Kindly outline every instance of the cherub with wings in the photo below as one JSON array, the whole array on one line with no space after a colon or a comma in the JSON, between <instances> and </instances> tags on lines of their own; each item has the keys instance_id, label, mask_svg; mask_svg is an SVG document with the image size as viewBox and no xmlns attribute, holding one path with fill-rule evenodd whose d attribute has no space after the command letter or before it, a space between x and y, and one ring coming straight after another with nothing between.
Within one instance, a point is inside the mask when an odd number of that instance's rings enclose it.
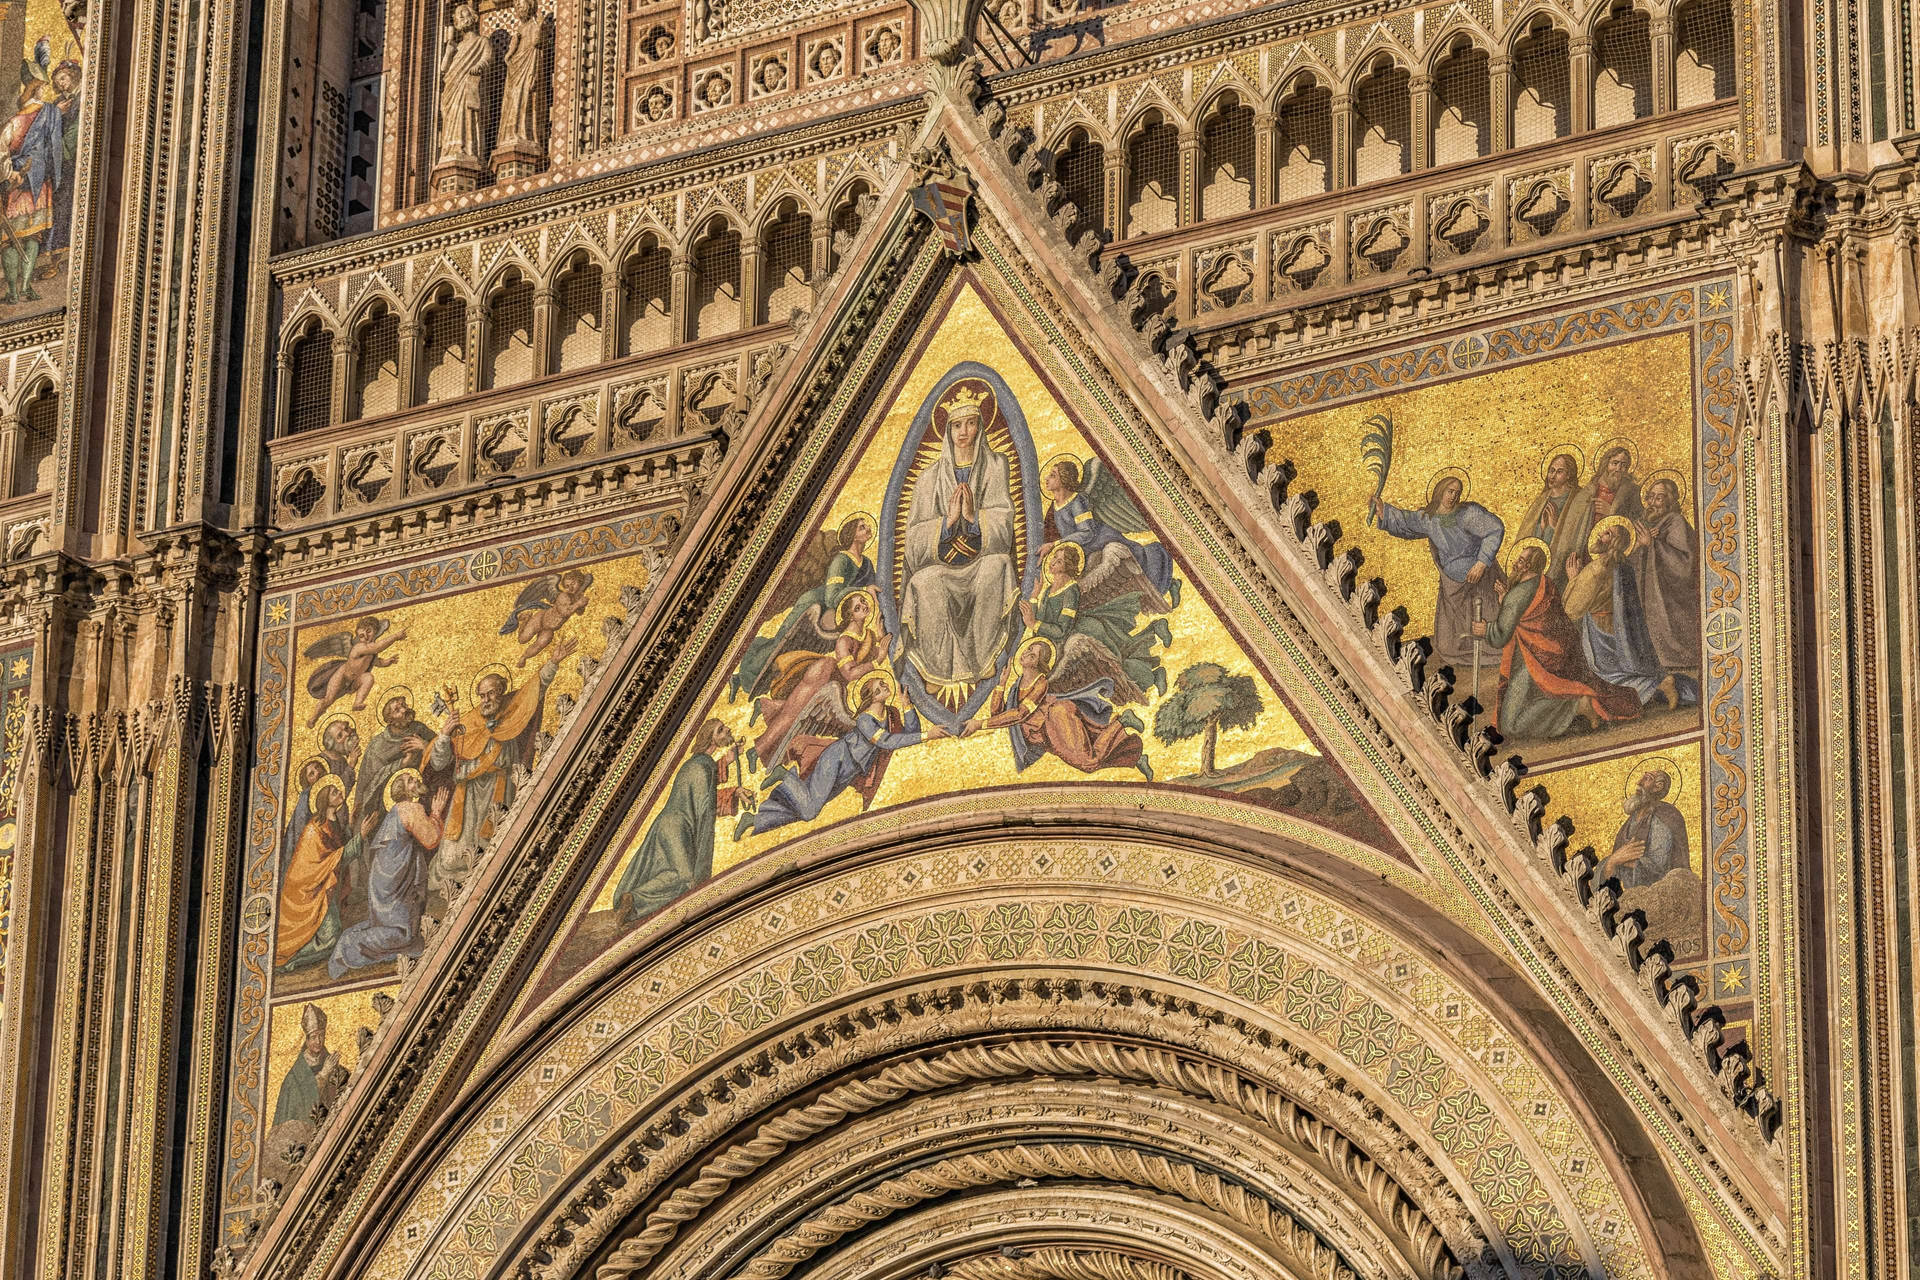
<instances>
[{"instance_id":1,"label":"cherub with wings","mask_svg":"<svg viewBox=\"0 0 1920 1280\"><path fill-rule=\"evenodd\" d=\"M1049 546L1033 589L1016 603L1017 621L1016 647L1037 636L1050 642L1058 659L1050 664L1053 685L1069 689L1108 680L1113 700L1122 705L1145 704L1149 687L1164 693L1167 682L1164 667L1153 649L1171 645L1171 631L1165 617L1156 617L1144 628L1133 630L1142 610L1141 592L1123 589L1139 577L1107 570L1091 581L1085 573L1086 555L1079 543L1062 540Z\"/></svg>"},{"instance_id":2,"label":"cherub with wings","mask_svg":"<svg viewBox=\"0 0 1920 1280\"><path fill-rule=\"evenodd\" d=\"M750 762L772 766L784 763L787 746L796 734L842 733L851 723L846 689L884 664L889 647L875 588L865 587L845 594L834 613L832 634L810 625L795 635L788 650L775 656L768 693L756 699L753 720L764 716L767 723L754 744Z\"/></svg>"},{"instance_id":3,"label":"cherub with wings","mask_svg":"<svg viewBox=\"0 0 1920 1280\"><path fill-rule=\"evenodd\" d=\"M833 640L832 621L843 599L852 591L875 584L875 566L870 554L876 529L872 516L858 512L842 521L837 531L821 531L802 544L801 553L766 601L768 615L783 609L788 610L774 637L757 636L749 643L730 685L730 697L762 695L774 674L776 657L792 649L797 638L803 643L817 636Z\"/></svg>"},{"instance_id":4,"label":"cherub with wings","mask_svg":"<svg viewBox=\"0 0 1920 1280\"><path fill-rule=\"evenodd\" d=\"M350 631L335 632L308 646L304 651L305 658L326 660L308 676L307 687L318 701L307 722L307 728L315 727L333 703L351 691L355 694L353 710L363 711L374 684L373 672L376 667L393 666L398 658L383 655L383 651L407 637L406 629L391 630L387 619L370 615L359 619Z\"/></svg>"},{"instance_id":5,"label":"cherub with wings","mask_svg":"<svg viewBox=\"0 0 1920 1280\"><path fill-rule=\"evenodd\" d=\"M1080 545L1085 555L1084 574L1093 590L1106 595L1110 589L1102 585L1110 576L1118 581L1111 593L1139 591L1143 612L1167 613L1179 604L1181 583L1174 577L1171 556L1123 486L1096 456L1082 460L1065 453L1048 461L1040 485L1047 500L1043 521L1047 543L1070 542ZM1127 535L1143 535L1143 541Z\"/></svg>"},{"instance_id":6,"label":"cherub with wings","mask_svg":"<svg viewBox=\"0 0 1920 1280\"><path fill-rule=\"evenodd\" d=\"M520 667L549 647L561 626L585 610L594 576L580 569L570 569L537 578L521 591L498 634L514 636L525 647L516 665Z\"/></svg>"}]
</instances>

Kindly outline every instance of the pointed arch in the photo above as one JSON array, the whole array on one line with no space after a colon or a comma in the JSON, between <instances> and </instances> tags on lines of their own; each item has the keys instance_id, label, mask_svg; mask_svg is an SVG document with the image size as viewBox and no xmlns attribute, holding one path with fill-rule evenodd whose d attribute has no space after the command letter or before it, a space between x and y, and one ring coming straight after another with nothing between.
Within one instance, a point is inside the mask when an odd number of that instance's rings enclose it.
<instances>
[{"instance_id":1,"label":"pointed arch","mask_svg":"<svg viewBox=\"0 0 1920 1280\"><path fill-rule=\"evenodd\" d=\"M495 265L482 294L484 338L481 351L480 389L487 390L516 385L536 376L535 321L536 273L526 260L516 255Z\"/></svg>"},{"instance_id":2,"label":"pointed arch","mask_svg":"<svg viewBox=\"0 0 1920 1280\"><path fill-rule=\"evenodd\" d=\"M587 243L572 242L566 251L555 258L552 287L553 315L547 372L566 372L598 364L605 357L608 329L604 300L607 266L597 247Z\"/></svg>"},{"instance_id":3,"label":"pointed arch","mask_svg":"<svg viewBox=\"0 0 1920 1280\"><path fill-rule=\"evenodd\" d=\"M12 474L8 496L52 492L58 466L61 382L56 369L42 362L28 377L10 412L16 424L16 443L12 458L5 460Z\"/></svg>"},{"instance_id":4,"label":"pointed arch","mask_svg":"<svg viewBox=\"0 0 1920 1280\"><path fill-rule=\"evenodd\" d=\"M621 249L619 354L632 355L663 349L675 343L672 274L673 249L670 235L655 223L647 222L628 239Z\"/></svg>"},{"instance_id":5,"label":"pointed arch","mask_svg":"<svg viewBox=\"0 0 1920 1280\"><path fill-rule=\"evenodd\" d=\"M416 320L420 344L413 400L415 404L441 402L462 395L470 388L471 350L469 321L477 305L462 281L456 277L439 276L418 297Z\"/></svg>"},{"instance_id":6,"label":"pointed arch","mask_svg":"<svg viewBox=\"0 0 1920 1280\"><path fill-rule=\"evenodd\" d=\"M1605 128L1652 116L1655 110L1655 78L1652 27L1648 9L1629 0L1601 0L1588 15L1586 28L1591 46L1591 86L1575 86L1576 91L1589 94L1591 127Z\"/></svg>"},{"instance_id":7,"label":"pointed arch","mask_svg":"<svg viewBox=\"0 0 1920 1280\"><path fill-rule=\"evenodd\" d=\"M1198 213L1202 219L1225 217L1249 210L1264 201L1263 193L1257 190L1255 172L1257 147L1254 104L1261 100L1235 76L1211 92L1196 115L1200 142Z\"/></svg>"},{"instance_id":8,"label":"pointed arch","mask_svg":"<svg viewBox=\"0 0 1920 1280\"><path fill-rule=\"evenodd\" d=\"M1509 135L1513 147L1524 147L1571 135L1574 119L1573 95L1579 90L1572 78L1570 43L1572 27L1557 9L1536 5L1513 24L1508 34L1512 89L1511 103L1494 103L1494 109L1509 111L1511 123Z\"/></svg>"},{"instance_id":9,"label":"pointed arch","mask_svg":"<svg viewBox=\"0 0 1920 1280\"><path fill-rule=\"evenodd\" d=\"M1272 105L1275 133L1272 166L1273 200L1280 202L1309 198L1331 189L1334 173L1332 109L1332 86L1337 81L1322 67L1309 65L1296 68L1278 85Z\"/></svg>"},{"instance_id":10,"label":"pointed arch","mask_svg":"<svg viewBox=\"0 0 1920 1280\"><path fill-rule=\"evenodd\" d=\"M756 323L785 321L795 309L806 309L812 302L814 215L801 194L790 190L764 208L757 232L761 278L755 291L758 313L754 318Z\"/></svg>"},{"instance_id":11,"label":"pointed arch","mask_svg":"<svg viewBox=\"0 0 1920 1280\"><path fill-rule=\"evenodd\" d=\"M1491 83L1491 46L1474 25L1458 21L1432 46L1429 68L1433 95L1428 140L1430 163L1435 167L1467 161L1491 154L1494 146L1494 107Z\"/></svg>"},{"instance_id":12,"label":"pointed arch","mask_svg":"<svg viewBox=\"0 0 1920 1280\"><path fill-rule=\"evenodd\" d=\"M744 290L742 276L742 225L729 206L708 202L703 218L694 224L698 228L689 238L689 260L691 268L688 337L694 340L735 331L750 322L742 313Z\"/></svg>"},{"instance_id":13,"label":"pointed arch","mask_svg":"<svg viewBox=\"0 0 1920 1280\"><path fill-rule=\"evenodd\" d=\"M1388 42L1355 62L1352 89L1354 111L1352 131L1350 172L1356 185L1391 179L1412 170L1414 155L1411 85L1411 68L1417 64L1402 57L1397 42Z\"/></svg>"},{"instance_id":14,"label":"pointed arch","mask_svg":"<svg viewBox=\"0 0 1920 1280\"><path fill-rule=\"evenodd\" d=\"M1156 102L1141 108L1116 135L1123 139L1125 186L1122 196L1123 227L1127 236L1149 235L1173 229L1180 221L1182 179L1179 140L1184 131L1178 114Z\"/></svg>"}]
</instances>

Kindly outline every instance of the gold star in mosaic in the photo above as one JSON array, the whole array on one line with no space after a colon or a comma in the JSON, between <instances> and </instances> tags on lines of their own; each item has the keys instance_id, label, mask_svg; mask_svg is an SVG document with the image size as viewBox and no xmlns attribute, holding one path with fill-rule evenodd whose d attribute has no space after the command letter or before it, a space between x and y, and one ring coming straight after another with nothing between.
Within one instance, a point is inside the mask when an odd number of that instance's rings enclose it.
<instances>
[{"instance_id":1,"label":"gold star in mosaic","mask_svg":"<svg viewBox=\"0 0 1920 1280\"><path fill-rule=\"evenodd\" d=\"M271 603L267 610L267 620L269 624L284 624L288 619L289 614L287 603L283 600Z\"/></svg>"},{"instance_id":2,"label":"gold star in mosaic","mask_svg":"<svg viewBox=\"0 0 1920 1280\"><path fill-rule=\"evenodd\" d=\"M1724 993L1737 993L1745 990L1746 980L1743 965L1733 964L1723 968L1720 973L1720 985Z\"/></svg>"},{"instance_id":3,"label":"gold star in mosaic","mask_svg":"<svg viewBox=\"0 0 1920 1280\"><path fill-rule=\"evenodd\" d=\"M29 659L23 655L12 660L10 671L10 675L15 678L20 678L27 675L30 667Z\"/></svg>"},{"instance_id":4,"label":"gold star in mosaic","mask_svg":"<svg viewBox=\"0 0 1920 1280\"><path fill-rule=\"evenodd\" d=\"M1704 300L1704 309L1709 312L1717 312L1728 308L1730 297L1728 286L1722 285L1716 285L1708 288Z\"/></svg>"}]
</instances>

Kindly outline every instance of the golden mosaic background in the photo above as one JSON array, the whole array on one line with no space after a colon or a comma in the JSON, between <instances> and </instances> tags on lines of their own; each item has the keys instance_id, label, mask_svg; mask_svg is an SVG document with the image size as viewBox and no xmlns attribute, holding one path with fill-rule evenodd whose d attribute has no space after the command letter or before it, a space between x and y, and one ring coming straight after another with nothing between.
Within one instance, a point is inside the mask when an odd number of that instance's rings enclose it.
<instances>
[{"instance_id":1,"label":"golden mosaic background","mask_svg":"<svg viewBox=\"0 0 1920 1280\"><path fill-rule=\"evenodd\" d=\"M1040 463L1064 453L1085 459L1096 452L978 291L970 285L962 289L893 394L883 415L812 528L834 530L855 513L880 514L890 474L922 401L954 366L969 359L992 367L1017 398ZM1216 765L1223 770L1262 751L1277 749L1319 755L1307 734L1175 558L1184 589L1180 604L1166 615L1174 643L1157 651L1171 681L1191 663L1215 662L1254 679L1264 709L1253 728L1221 732ZM965 789L1089 780L1088 776L1049 754L1017 773L1002 730L966 739L944 739L895 751L873 805L874 809ZM721 819L715 842L715 872L807 833L860 814L862 798L850 789L835 798L817 818L735 841L732 820ZM1149 703L1137 711L1150 728L1144 741L1159 783L1200 774L1202 741L1197 737L1169 745L1152 734L1154 713L1165 697L1149 693ZM724 690L738 653L709 690L706 708L690 722L715 715L740 738L750 740L751 699L727 702ZM618 877L663 804L672 770L662 770L654 802L596 894L593 910L611 909ZM755 635L773 636L785 614L763 610ZM1130 768L1102 770L1100 780L1128 779L1150 786Z\"/></svg>"}]
</instances>

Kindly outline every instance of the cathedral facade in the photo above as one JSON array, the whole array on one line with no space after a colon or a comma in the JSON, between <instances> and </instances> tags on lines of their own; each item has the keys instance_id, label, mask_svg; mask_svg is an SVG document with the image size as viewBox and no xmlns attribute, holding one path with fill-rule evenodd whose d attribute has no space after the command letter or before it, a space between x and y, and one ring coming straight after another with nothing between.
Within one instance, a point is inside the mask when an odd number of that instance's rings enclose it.
<instances>
[{"instance_id":1,"label":"cathedral facade","mask_svg":"<svg viewBox=\"0 0 1920 1280\"><path fill-rule=\"evenodd\" d=\"M0 0L0 51L21 53L0 183L0 1276L515 1280L1105 1280L1908 1277L1920 1270L1920 897L1908 727L1920 714L1920 29L1904 0L817 0Z\"/></svg>"}]
</instances>

